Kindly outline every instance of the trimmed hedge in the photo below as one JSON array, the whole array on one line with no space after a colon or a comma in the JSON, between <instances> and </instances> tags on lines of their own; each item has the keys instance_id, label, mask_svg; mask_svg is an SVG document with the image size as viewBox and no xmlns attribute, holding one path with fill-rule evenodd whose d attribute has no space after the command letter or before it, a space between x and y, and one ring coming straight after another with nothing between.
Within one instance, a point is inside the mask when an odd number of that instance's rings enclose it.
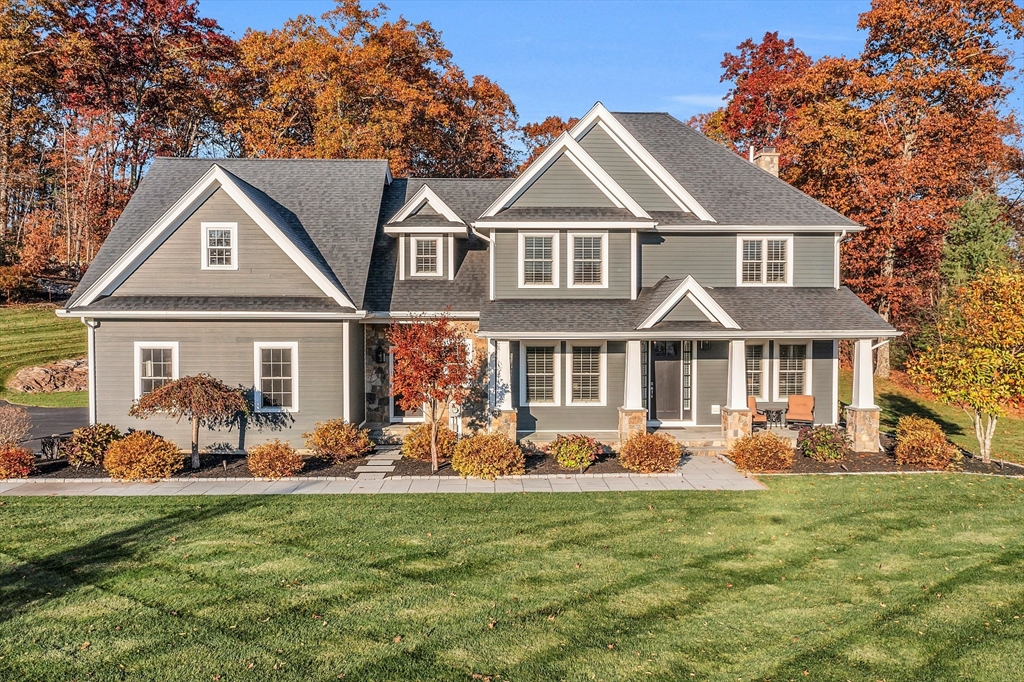
<instances>
[{"instance_id":1,"label":"trimmed hedge","mask_svg":"<svg viewBox=\"0 0 1024 682\"><path fill-rule=\"evenodd\" d=\"M75 429L71 439L61 444L61 451L71 465L76 467L85 466L98 466L102 464L109 446L114 442L124 437L120 431L113 425L101 423Z\"/></svg>"},{"instance_id":2,"label":"trimmed hedge","mask_svg":"<svg viewBox=\"0 0 1024 682\"><path fill-rule=\"evenodd\" d=\"M28 449L12 445L0 445L0 480L15 478L25 478L33 471L35 458L33 453Z\"/></svg>"},{"instance_id":3,"label":"trimmed hedge","mask_svg":"<svg viewBox=\"0 0 1024 682\"><path fill-rule=\"evenodd\" d=\"M913 416L907 416L900 419L897 425L897 443L895 451L896 458L899 463L915 466L922 466L930 469L943 470L959 465L962 460L962 452L954 445L948 441L940 426L932 420Z\"/></svg>"},{"instance_id":4,"label":"trimmed hedge","mask_svg":"<svg viewBox=\"0 0 1024 682\"><path fill-rule=\"evenodd\" d=\"M595 439L582 435L562 435L558 434L555 441L547 445L547 451L553 456L561 467L568 469L578 469L581 473L590 466L592 462L596 461L601 450L601 446Z\"/></svg>"},{"instance_id":5,"label":"trimmed hedge","mask_svg":"<svg viewBox=\"0 0 1024 682\"><path fill-rule=\"evenodd\" d=\"M369 436L369 432L341 419L336 419L323 422L317 422L313 431L303 434L306 446L317 457L329 460L337 464L365 454L373 449L374 445Z\"/></svg>"},{"instance_id":6,"label":"trimmed hedge","mask_svg":"<svg viewBox=\"0 0 1024 682\"><path fill-rule=\"evenodd\" d=\"M304 468L304 460L291 445L275 439L275 440L249 448L246 465L254 476L273 479L291 476Z\"/></svg>"},{"instance_id":7,"label":"trimmed hedge","mask_svg":"<svg viewBox=\"0 0 1024 682\"><path fill-rule=\"evenodd\" d=\"M415 460L431 462L431 454L430 425L425 423L410 429L406 434L402 443L401 450L402 457ZM437 428L437 454L439 463L451 460L458 438L456 434L444 424L439 424Z\"/></svg>"},{"instance_id":8,"label":"trimmed hedge","mask_svg":"<svg viewBox=\"0 0 1024 682\"><path fill-rule=\"evenodd\" d=\"M481 434L460 440L455 447L452 459L452 468L464 478L469 476L492 480L500 476L521 475L525 473L525 455L517 444L502 434Z\"/></svg>"},{"instance_id":9,"label":"trimmed hedge","mask_svg":"<svg viewBox=\"0 0 1024 682\"><path fill-rule=\"evenodd\" d=\"M168 478L184 466L183 456L176 444L148 431L135 431L119 440L112 442L106 451L103 462L104 469L115 479L136 481L141 480L151 481Z\"/></svg>"},{"instance_id":10,"label":"trimmed hedge","mask_svg":"<svg viewBox=\"0 0 1024 682\"><path fill-rule=\"evenodd\" d=\"M794 451L788 440L781 437L770 431L763 431L743 438L734 443L730 449L728 456L736 465L739 469L754 472L777 471L791 468L794 457Z\"/></svg>"},{"instance_id":11,"label":"trimmed hedge","mask_svg":"<svg viewBox=\"0 0 1024 682\"><path fill-rule=\"evenodd\" d=\"M835 426L821 425L809 428L804 428L799 431L797 442L797 448L806 456L821 462L842 460L850 455L852 451L852 440L845 429Z\"/></svg>"},{"instance_id":12,"label":"trimmed hedge","mask_svg":"<svg viewBox=\"0 0 1024 682\"><path fill-rule=\"evenodd\" d=\"M630 436L620 449L619 460L624 468L643 473L668 473L674 471L678 467L682 454L682 446L674 439L664 434L640 432L636 432Z\"/></svg>"}]
</instances>

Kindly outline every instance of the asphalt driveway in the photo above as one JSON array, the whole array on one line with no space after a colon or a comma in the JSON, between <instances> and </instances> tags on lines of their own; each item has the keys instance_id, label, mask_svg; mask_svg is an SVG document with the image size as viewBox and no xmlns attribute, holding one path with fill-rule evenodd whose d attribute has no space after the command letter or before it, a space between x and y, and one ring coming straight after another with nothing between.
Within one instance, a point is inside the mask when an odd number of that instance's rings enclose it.
<instances>
[{"instance_id":1,"label":"asphalt driveway","mask_svg":"<svg viewBox=\"0 0 1024 682\"><path fill-rule=\"evenodd\" d=\"M85 426L89 424L88 408L54 408L26 407L32 419L31 439L23 445L37 452L40 448L40 439L53 435L69 435L73 429ZM0 400L0 405L9 405L6 401Z\"/></svg>"}]
</instances>

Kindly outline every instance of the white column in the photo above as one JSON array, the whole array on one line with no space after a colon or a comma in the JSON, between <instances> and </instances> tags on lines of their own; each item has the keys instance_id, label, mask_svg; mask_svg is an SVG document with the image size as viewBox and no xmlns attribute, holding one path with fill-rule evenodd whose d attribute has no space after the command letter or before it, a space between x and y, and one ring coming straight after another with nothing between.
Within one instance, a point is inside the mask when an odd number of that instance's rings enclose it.
<instances>
[{"instance_id":1,"label":"white column","mask_svg":"<svg viewBox=\"0 0 1024 682\"><path fill-rule=\"evenodd\" d=\"M351 331L352 323L347 320L343 322L343 359L342 357L344 387L343 394L343 404L342 417L345 422L351 422L351 409L353 397L351 370Z\"/></svg>"},{"instance_id":2,"label":"white column","mask_svg":"<svg viewBox=\"0 0 1024 682\"><path fill-rule=\"evenodd\" d=\"M625 386L625 403L623 407L630 410L643 410L642 396L641 341L637 340L626 341L626 354L625 361L626 365Z\"/></svg>"},{"instance_id":3,"label":"white column","mask_svg":"<svg viewBox=\"0 0 1024 682\"><path fill-rule=\"evenodd\" d=\"M857 409L873 409L878 408L874 401L872 349L872 339L857 339L855 343L853 357L853 379L851 407Z\"/></svg>"},{"instance_id":4,"label":"white column","mask_svg":"<svg viewBox=\"0 0 1024 682\"><path fill-rule=\"evenodd\" d=\"M733 410L747 410L746 388L745 351L745 341L741 339L729 341L727 402L726 409Z\"/></svg>"},{"instance_id":5,"label":"white column","mask_svg":"<svg viewBox=\"0 0 1024 682\"><path fill-rule=\"evenodd\" d=\"M97 375L95 341L95 330L98 323L91 319L82 318L82 322L87 326L88 384L89 416L89 424L94 426L97 422L97 386L96 381Z\"/></svg>"},{"instance_id":6,"label":"white column","mask_svg":"<svg viewBox=\"0 0 1024 682\"><path fill-rule=\"evenodd\" d=\"M493 398L496 408L502 411L512 411L512 401L510 343L507 339L492 342L494 346L495 368L496 381L492 384Z\"/></svg>"}]
</instances>

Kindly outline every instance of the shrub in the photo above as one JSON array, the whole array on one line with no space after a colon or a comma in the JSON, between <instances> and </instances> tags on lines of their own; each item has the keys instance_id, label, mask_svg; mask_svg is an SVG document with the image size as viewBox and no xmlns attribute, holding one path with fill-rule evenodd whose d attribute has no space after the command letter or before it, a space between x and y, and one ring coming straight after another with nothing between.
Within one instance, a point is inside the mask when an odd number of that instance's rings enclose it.
<instances>
[{"instance_id":1,"label":"shrub","mask_svg":"<svg viewBox=\"0 0 1024 682\"><path fill-rule=\"evenodd\" d=\"M502 434L482 434L460 440L455 447L452 457L452 468L463 477L471 476L491 480L499 476L520 475L525 474L525 455L517 444Z\"/></svg>"},{"instance_id":2,"label":"shrub","mask_svg":"<svg viewBox=\"0 0 1024 682\"><path fill-rule=\"evenodd\" d=\"M113 441L107 449L103 461L104 468L112 478L123 480L146 480L150 481L168 478L184 466L183 457L176 444L148 431L134 431L121 439Z\"/></svg>"},{"instance_id":3,"label":"shrub","mask_svg":"<svg viewBox=\"0 0 1024 682\"><path fill-rule=\"evenodd\" d=\"M0 480L14 478L26 478L34 468L34 455L30 450L12 445L0 445Z\"/></svg>"},{"instance_id":4,"label":"shrub","mask_svg":"<svg viewBox=\"0 0 1024 682\"><path fill-rule=\"evenodd\" d=\"M406 435L402 443L401 453L403 457L421 461L431 462L431 453L430 424L423 424L410 430ZM437 440L437 453L439 462L451 460L458 439L456 434L444 425L438 425Z\"/></svg>"},{"instance_id":5,"label":"shrub","mask_svg":"<svg viewBox=\"0 0 1024 682\"><path fill-rule=\"evenodd\" d=\"M71 440L64 441L61 446L62 453L68 460L69 464L78 467L83 466L97 466L101 465L108 448L114 442L124 437L114 425L99 423L74 430Z\"/></svg>"},{"instance_id":6,"label":"shrub","mask_svg":"<svg viewBox=\"0 0 1024 682\"><path fill-rule=\"evenodd\" d=\"M303 434L306 446L315 456L338 463L363 455L373 449L373 443L369 437L369 432L341 419L335 419L324 422L317 422L313 431Z\"/></svg>"},{"instance_id":7,"label":"shrub","mask_svg":"<svg viewBox=\"0 0 1024 682\"><path fill-rule=\"evenodd\" d=\"M654 434L643 432L636 432L629 437L620 449L619 459L622 467L642 473L665 473L674 471L678 467L682 452L682 447L675 439L663 434Z\"/></svg>"},{"instance_id":8,"label":"shrub","mask_svg":"<svg viewBox=\"0 0 1024 682\"><path fill-rule=\"evenodd\" d=\"M550 444L547 449L550 454L554 456L560 466L567 469L579 469L581 473L593 462L597 460L600 450L600 446L596 440L583 435L572 435L566 436L558 435L555 441Z\"/></svg>"},{"instance_id":9,"label":"shrub","mask_svg":"<svg viewBox=\"0 0 1024 682\"><path fill-rule=\"evenodd\" d=\"M0 447L7 446L16 446L28 438L31 430L32 421L27 409L10 405L0 405Z\"/></svg>"},{"instance_id":10,"label":"shrub","mask_svg":"<svg viewBox=\"0 0 1024 682\"><path fill-rule=\"evenodd\" d=\"M749 471L776 471L790 468L793 462L794 451L788 440L781 437L770 431L763 431L743 438L733 444L729 452L729 456L739 469Z\"/></svg>"},{"instance_id":11,"label":"shrub","mask_svg":"<svg viewBox=\"0 0 1024 682\"><path fill-rule=\"evenodd\" d=\"M304 466L303 459L290 444L276 440L252 447L248 453L247 464L251 473L255 476L275 479L290 476L302 470Z\"/></svg>"},{"instance_id":12,"label":"shrub","mask_svg":"<svg viewBox=\"0 0 1024 682\"><path fill-rule=\"evenodd\" d=\"M822 425L809 428L804 428L799 431L797 442L797 448L806 456L819 461L840 461L849 455L852 449L852 441L846 430L839 427Z\"/></svg>"},{"instance_id":13,"label":"shrub","mask_svg":"<svg viewBox=\"0 0 1024 682\"><path fill-rule=\"evenodd\" d=\"M900 419L897 425L897 442L895 453L898 463L943 470L960 463L962 459L962 454L959 449L948 441L940 426L932 420L911 416L907 416Z\"/></svg>"},{"instance_id":14,"label":"shrub","mask_svg":"<svg viewBox=\"0 0 1024 682\"><path fill-rule=\"evenodd\" d=\"M17 265L0 266L0 294L5 297L8 304L18 300L32 290L33 281L28 270L21 266Z\"/></svg>"}]
</instances>

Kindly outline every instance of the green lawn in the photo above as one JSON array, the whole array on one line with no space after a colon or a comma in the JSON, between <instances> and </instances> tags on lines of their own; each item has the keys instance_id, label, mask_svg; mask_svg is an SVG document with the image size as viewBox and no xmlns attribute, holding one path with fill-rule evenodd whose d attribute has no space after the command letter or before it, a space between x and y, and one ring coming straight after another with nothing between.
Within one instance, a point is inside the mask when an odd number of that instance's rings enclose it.
<instances>
[{"instance_id":1,"label":"green lawn","mask_svg":"<svg viewBox=\"0 0 1024 682\"><path fill-rule=\"evenodd\" d=\"M16 371L24 367L44 364L62 359L84 356L87 351L86 327L78 320L56 318L53 306L21 306L0 307L0 398L19 404L49 407L83 407L88 405L88 391L45 394L30 394L13 392L6 390L6 382Z\"/></svg>"},{"instance_id":2,"label":"green lawn","mask_svg":"<svg viewBox=\"0 0 1024 682\"><path fill-rule=\"evenodd\" d=\"M1020 532L1024 481L952 474L901 476L767 477L769 492L143 498L4 498L0 513L0 678L15 680L472 680L476 674L503 680L1005 680L1024 668L1024 537Z\"/></svg>"},{"instance_id":3,"label":"green lawn","mask_svg":"<svg viewBox=\"0 0 1024 682\"><path fill-rule=\"evenodd\" d=\"M928 418L938 422L949 438L958 445L973 453L979 450L970 419L961 409L930 400L893 382L875 377L876 402L882 410L881 423L883 431L894 432L899 418L906 415L914 415ZM1024 464L1024 419L1005 417L999 420L993 445L994 457ZM847 405L851 399L852 373L847 370L840 370L840 400Z\"/></svg>"}]
</instances>

